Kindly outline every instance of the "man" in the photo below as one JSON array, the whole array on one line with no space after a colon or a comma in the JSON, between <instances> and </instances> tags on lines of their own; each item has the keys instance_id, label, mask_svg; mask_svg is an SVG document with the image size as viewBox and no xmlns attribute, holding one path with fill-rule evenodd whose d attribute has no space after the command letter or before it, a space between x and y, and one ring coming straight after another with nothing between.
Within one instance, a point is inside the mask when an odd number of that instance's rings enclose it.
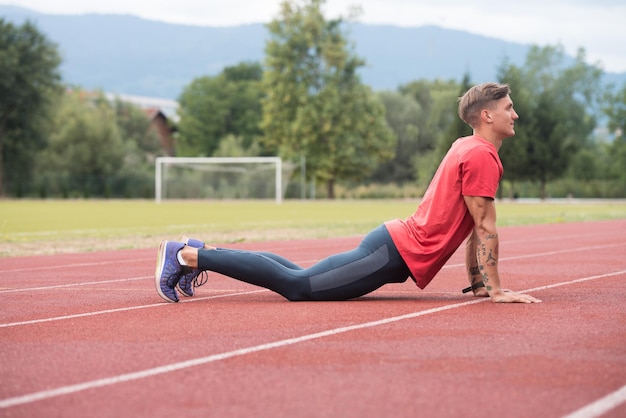
<instances>
[{"instance_id":1,"label":"man","mask_svg":"<svg viewBox=\"0 0 626 418\"><path fill-rule=\"evenodd\" d=\"M308 268L303 268L276 254L211 247L197 240L188 240L184 243L163 241L159 248L155 277L157 293L168 302L178 302L177 290L186 296L192 296L200 274L205 271L212 271L271 290L292 301L311 300L345 300L362 296L388 283L404 282L410 276L421 289L429 283L466 238L466 264L471 290L475 296L489 296L493 302L512 302L533 303L541 301L529 295L502 290L498 270L498 236L496 225L495 196L503 171L498 152L503 140L514 135L514 123L519 118L514 109L508 85L486 83L471 88L459 99L459 117L473 128L473 136L460 138L454 143L442 161L415 213L406 219L389 221L367 234L357 248L343 253L332 255Z\"/></svg>"}]
</instances>

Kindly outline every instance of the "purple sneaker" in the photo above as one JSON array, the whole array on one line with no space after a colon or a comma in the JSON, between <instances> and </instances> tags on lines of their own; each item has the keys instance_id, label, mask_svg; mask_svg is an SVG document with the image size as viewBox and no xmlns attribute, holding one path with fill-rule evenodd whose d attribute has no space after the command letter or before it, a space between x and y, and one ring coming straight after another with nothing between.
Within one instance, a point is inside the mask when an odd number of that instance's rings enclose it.
<instances>
[{"instance_id":1,"label":"purple sneaker","mask_svg":"<svg viewBox=\"0 0 626 418\"><path fill-rule=\"evenodd\" d=\"M182 275L177 283L176 288L181 294L187 297L191 297L194 296L194 288L205 284L208 278L206 272L194 269ZM188 246L199 249L204 247L204 242L194 239L188 238L183 241Z\"/></svg>"},{"instance_id":2,"label":"purple sneaker","mask_svg":"<svg viewBox=\"0 0 626 418\"><path fill-rule=\"evenodd\" d=\"M178 251L183 248L185 244L177 242L162 241L159 246L157 262L155 274L155 282L157 291L162 298L169 302L178 302L178 297L175 288L180 278L185 272L185 268L178 263L177 256Z\"/></svg>"}]
</instances>

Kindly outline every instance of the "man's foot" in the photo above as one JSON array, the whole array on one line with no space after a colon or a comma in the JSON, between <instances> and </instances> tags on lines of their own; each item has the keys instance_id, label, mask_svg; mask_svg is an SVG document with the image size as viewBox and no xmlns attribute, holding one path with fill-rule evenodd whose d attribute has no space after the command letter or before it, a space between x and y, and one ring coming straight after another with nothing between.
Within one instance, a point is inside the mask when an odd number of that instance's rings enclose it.
<instances>
[{"instance_id":1,"label":"man's foot","mask_svg":"<svg viewBox=\"0 0 626 418\"><path fill-rule=\"evenodd\" d=\"M194 296L194 288L202 285L206 283L208 277L206 272L195 269L182 275L177 283L176 288L181 294L187 297L191 297ZM204 242L195 239L185 238L184 243L188 246L200 249L204 247Z\"/></svg>"},{"instance_id":2,"label":"man's foot","mask_svg":"<svg viewBox=\"0 0 626 418\"><path fill-rule=\"evenodd\" d=\"M162 298L169 302L178 302L178 297L175 288L182 275L186 272L185 267L181 266L177 259L177 254L185 245L184 243L174 242L162 241L159 247L155 275L155 282L157 291Z\"/></svg>"}]
</instances>

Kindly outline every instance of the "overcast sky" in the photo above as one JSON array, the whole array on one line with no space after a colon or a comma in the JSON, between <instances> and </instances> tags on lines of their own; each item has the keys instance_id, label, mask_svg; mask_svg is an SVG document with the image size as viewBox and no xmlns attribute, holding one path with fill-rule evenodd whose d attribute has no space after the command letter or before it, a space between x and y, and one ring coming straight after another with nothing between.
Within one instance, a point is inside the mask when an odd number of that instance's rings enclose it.
<instances>
[{"instance_id":1,"label":"overcast sky","mask_svg":"<svg viewBox=\"0 0 626 418\"><path fill-rule=\"evenodd\" d=\"M568 53L573 54L581 47L585 49L590 63L600 62L603 69L612 72L626 72L626 0L526 0L522 1L462 0L327 0L323 9L328 18L347 15L350 6L360 6L363 11L357 21L364 23L387 24L403 26L418 26L429 24L466 31L516 42L544 45L562 44ZM227 26L248 23L267 23L277 16L281 0L103 0L99 1L79 0L0 0L0 4L20 6L41 12L63 14L104 13L129 14L148 19L176 23L217 26Z\"/></svg>"}]
</instances>

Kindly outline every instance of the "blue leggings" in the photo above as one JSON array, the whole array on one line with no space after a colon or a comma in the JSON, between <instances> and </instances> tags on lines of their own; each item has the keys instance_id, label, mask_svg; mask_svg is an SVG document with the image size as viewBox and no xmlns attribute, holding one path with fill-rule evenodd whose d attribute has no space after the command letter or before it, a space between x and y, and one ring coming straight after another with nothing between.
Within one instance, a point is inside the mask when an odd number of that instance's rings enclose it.
<instances>
[{"instance_id":1,"label":"blue leggings","mask_svg":"<svg viewBox=\"0 0 626 418\"><path fill-rule=\"evenodd\" d=\"M200 249L198 256L198 266L200 270L210 270L248 283L266 288L279 294L291 301L320 301L347 300L367 294L387 283L398 283L406 281L410 274L409 270L397 250L385 226L382 225L367 234L357 248L343 253L332 255L307 268L303 268L280 256L271 253L219 248L215 249Z\"/></svg>"}]
</instances>

